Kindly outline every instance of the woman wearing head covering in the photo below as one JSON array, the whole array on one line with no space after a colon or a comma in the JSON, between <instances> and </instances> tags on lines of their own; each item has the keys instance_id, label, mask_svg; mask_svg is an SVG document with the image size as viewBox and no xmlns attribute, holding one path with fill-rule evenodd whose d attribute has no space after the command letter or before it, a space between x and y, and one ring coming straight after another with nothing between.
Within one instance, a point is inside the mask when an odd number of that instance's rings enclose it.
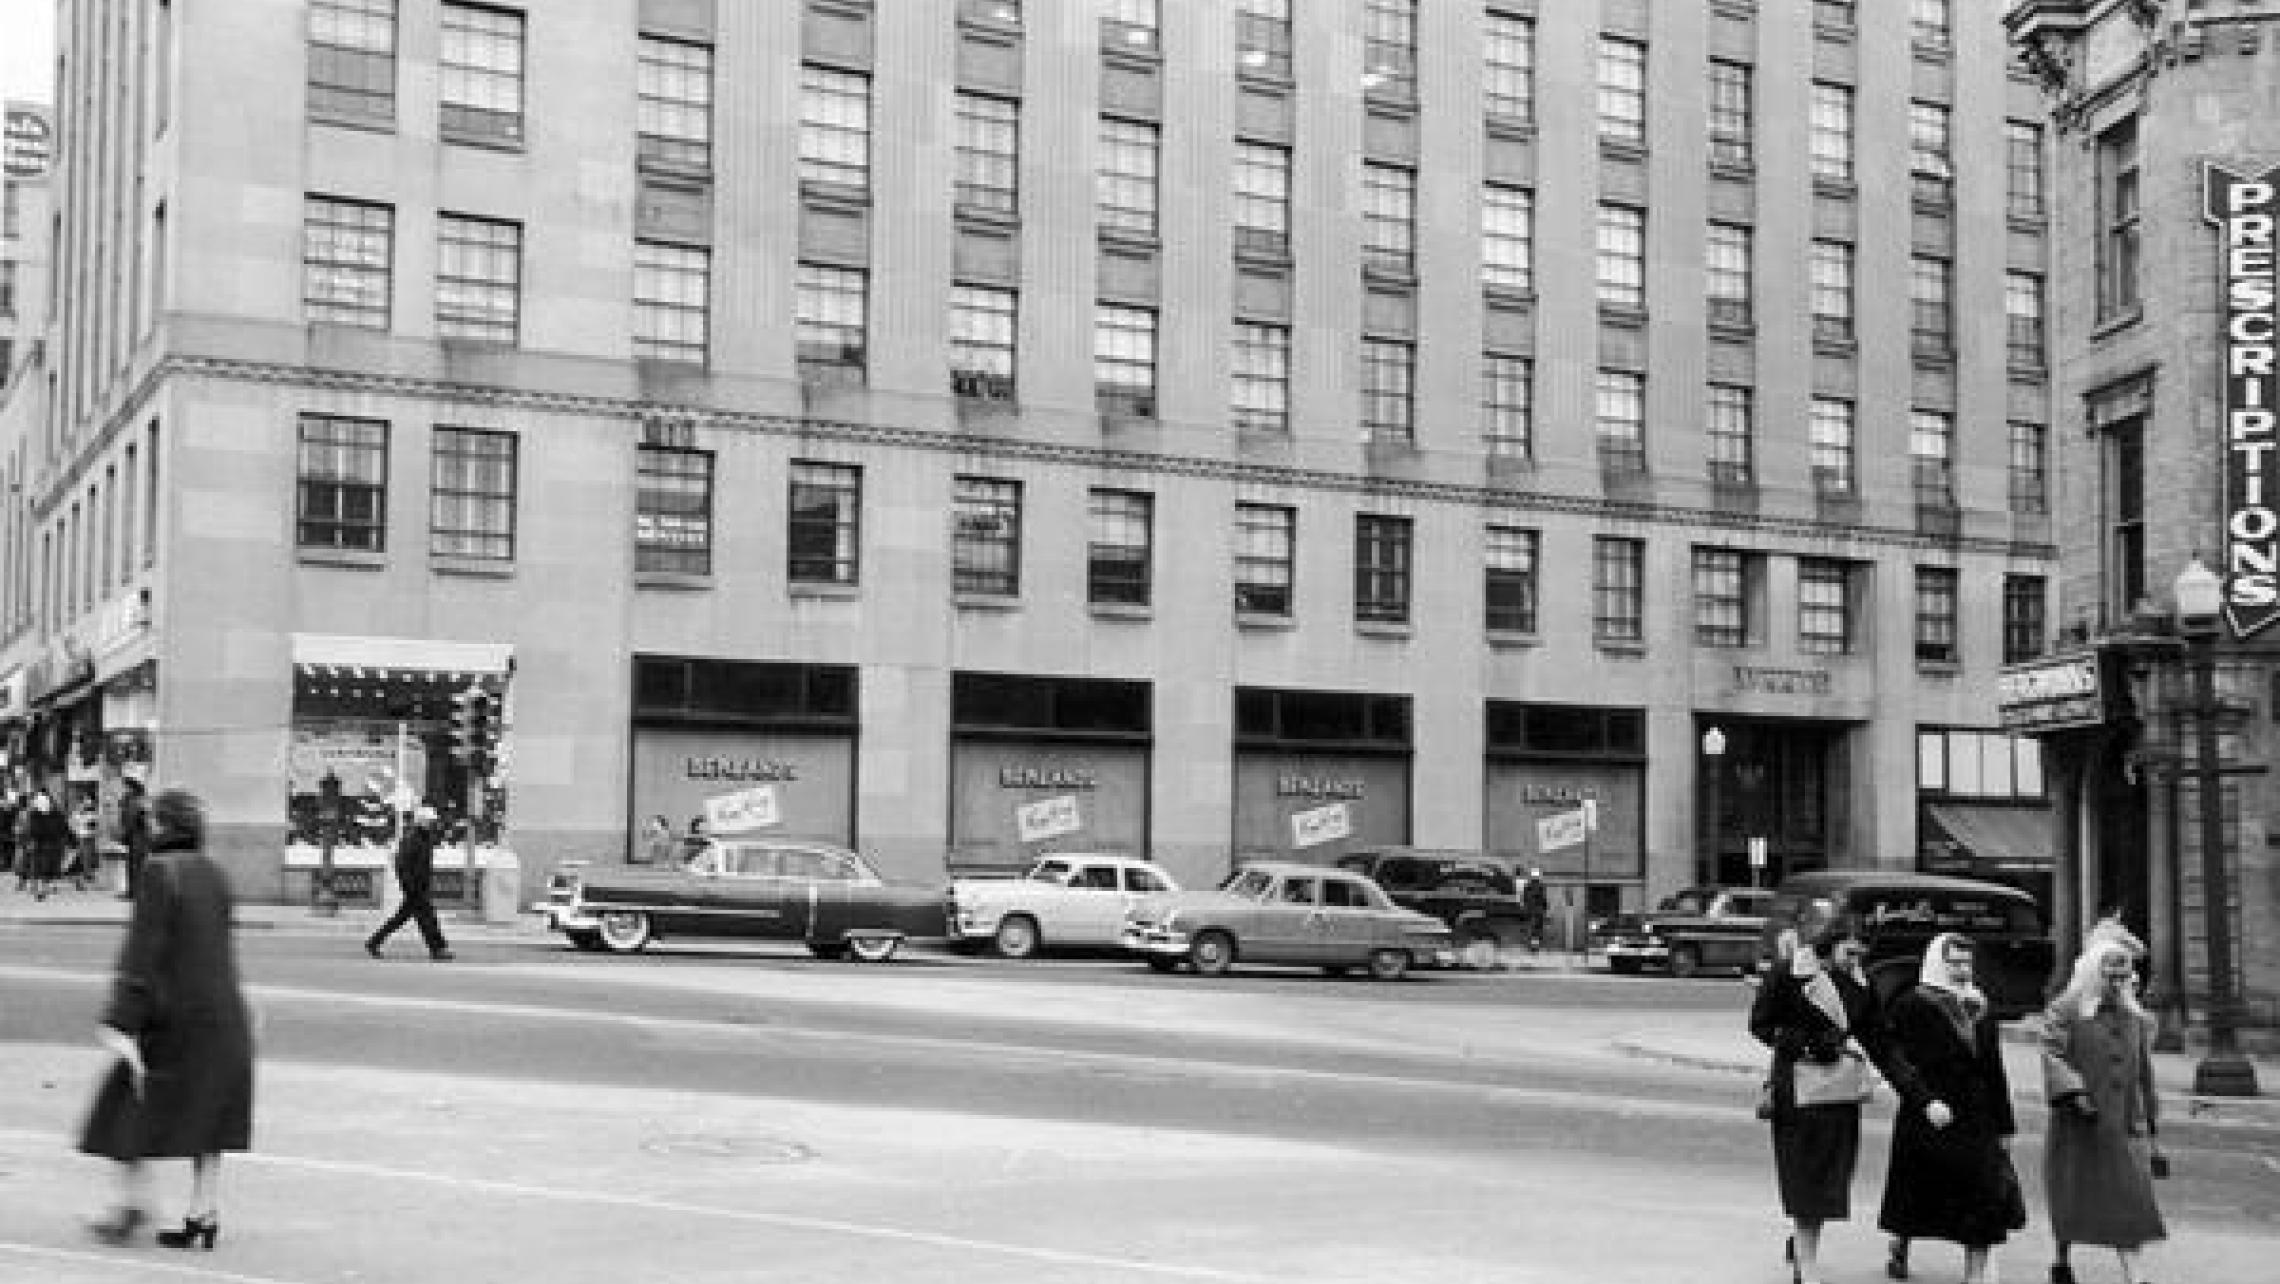
<instances>
[{"instance_id":1,"label":"woman wearing head covering","mask_svg":"<svg viewBox=\"0 0 2280 1284\"><path fill-rule=\"evenodd\" d=\"M2075 1243L2115 1247L2126 1284L2138 1284L2138 1255L2144 1244L2165 1238L2165 1228L2154 1198L2149 1151L2158 1124L2158 1099L2150 1061L2154 1020L2142 1007L2135 993L2132 952L2124 942L2095 938L2075 962L2069 986L2048 1006L2043 1019L2042 1058L2046 1097L2051 1107L2044 1159L2044 1178L2055 1250L2051 1284L2074 1284L2069 1254Z\"/></svg>"},{"instance_id":2,"label":"woman wearing head covering","mask_svg":"<svg viewBox=\"0 0 2280 1284\"><path fill-rule=\"evenodd\" d=\"M1961 933L1941 933L1928 944L1915 986L1887 1005L1887 1069L1900 1100L1894 1126L1887 1182L1878 1224L1887 1232L1908 1241L1935 1239L1956 1242L1965 1249L1965 1284L1984 1284L1990 1248L2025 1224L2024 1203L2006 1148L2015 1128L1998 1027L1985 997L1973 982L1973 946Z\"/></svg>"},{"instance_id":3,"label":"woman wearing head covering","mask_svg":"<svg viewBox=\"0 0 2280 1284\"><path fill-rule=\"evenodd\" d=\"M188 1214L179 1228L161 1229L156 1238L164 1247L212 1249L218 1233L218 1177L221 1152L249 1149L253 1090L253 1044L234 953L231 891L222 870L203 853L203 812L194 795L167 789L152 803L153 853L143 873L99 1036L120 1058L100 1090L82 1133L79 1149L118 1161L120 1200L111 1215L88 1226L104 1242L124 1243L148 1217L147 1159L186 1158L193 1161L193 1187Z\"/></svg>"}]
</instances>

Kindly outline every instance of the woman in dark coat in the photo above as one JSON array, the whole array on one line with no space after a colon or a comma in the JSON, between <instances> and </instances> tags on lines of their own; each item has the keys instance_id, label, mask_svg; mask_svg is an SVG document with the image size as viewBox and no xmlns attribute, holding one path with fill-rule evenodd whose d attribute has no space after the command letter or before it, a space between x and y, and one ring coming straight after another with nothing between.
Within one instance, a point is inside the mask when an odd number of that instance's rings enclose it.
<instances>
[{"instance_id":1,"label":"woman in dark coat","mask_svg":"<svg viewBox=\"0 0 2280 1284\"><path fill-rule=\"evenodd\" d=\"M1820 1235L1826 1221L1848 1219L1850 1189L1859 1152L1860 1103L1799 1105L1795 1091L1796 1067L1801 1061L1832 1065L1846 1052L1861 1053L1881 1064L1881 1029L1875 997L1860 967L1866 951L1855 919L1837 915L1807 929L1810 943L1776 959L1750 1010L1750 1033L1774 1051L1770 1073L1772 1140L1781 1205L1794 1226L1788 1247L1793 1281L1817 1282Z\"/></svg>"},{"instance_id":2,"label":"woman in dark coat","mask_svg":"<svg viewBox=\"0 0 2280 1284\"><path fill-rule=\"evenodd\" d=\"M232 894L222 870L202 852L203 818L198 800L186 792L168 789L152 803L153 851L139 887L100 1036L121 1058L101 1088L81 1136L80 1150L118 1161L122 1199L110 1217L89 1226L105 1242L123 1242L145 1220L148 1183L144 1160L185 1157L193 1161L193 1188L188 1215L180 1227L157 1232L164 1246L211 1248L218 1233L218 1178L221 1152L249 1149L253 1095L253 1049L248 1009L240 988L232 938Z\"/></svg>"},{"instance_id":3,"label":"woman in dark coat","mask_svg":"<svg viewBox=\"0 0 2280 1284\"><path fill-rule=\"evenodd\" d=\"M2076 1243L2116 1248L2126 1284L2138 1284L2138 1255L2144 1244L2165 1239L2165 1227L2154 1197L2149 1154L2160 1114L2151 1061L2153 1020L2134 995L2134 960L2126 942L2095 938L2074 966L2071 983L2043 1014L2042 1060L2046 1097L2051 1107L2044 1161L2044 1177L2056 1259L2049 1272L2052 1284L2074 1284L2069 1252Z\"/></svg>"},{"instance_id":4,"label":"woman in dark coat","mask_svg":"<svg viewBox=\"0 0 2280 1284\"><path fill-rule=\"evenodd\" d=\"M1899 1098L1880 1224L1889 1234L1909 1240L1936 1239L1954 1241L1965 1248L1965 1284L1984 1284L1989 1250L2025 1223L2023 1199L2006 1147L2015 1130L1998 1026L1981 991L1974 985L1972 943L1959 933L1942 933L1928 945L1916 986L1887 1005L1888 1072Z\"/></svg>"},{"instance_id":5,"label":"woman in dark coat","mask_svg":"<svg viewBox=\"0 0 2280 1284\"><path fill-rule=\"evenodd\" d=\"M25 824L25 840L36 897L43 900L50 894L53 882L62 872L66 850L71 838L69 822L48 790L42 789L34 792L29 804Z\"/></svg>"}]
</instances>

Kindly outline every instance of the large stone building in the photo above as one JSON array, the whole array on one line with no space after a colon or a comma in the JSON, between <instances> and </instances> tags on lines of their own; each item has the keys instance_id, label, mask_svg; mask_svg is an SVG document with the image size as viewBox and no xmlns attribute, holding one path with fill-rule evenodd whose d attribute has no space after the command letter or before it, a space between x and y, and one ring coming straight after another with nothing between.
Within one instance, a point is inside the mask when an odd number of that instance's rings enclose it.
<instances>
[{"instance_id":1,"label":"large stone building","mask_svg":"<svg viewBox=\"0 0 2280 1284\"><path fill-rule=\"evenodd\" d=\"M681 0L259 0L187 6L68 0L62 7L59 310L48 344L54 399L22 453L32 504L9 531L8 623L29 706L16 734L33 768L189 781L212 801L217 845L252 890L290 895L328 772L376 839L402 796L466 797L445 730L451 694L479 686L506 701L506 762L481 805L528 861L629 859L636 822L735 802L786 831L857 841L901 875L1016 862L1051 845L1149 851L1195 882L1248 855L1399 842L1504 853L1611 907L1691 883L1831 865L2034 866L2043 791L2038 753L1996 721L1997 669L2043 649L2051 558L2041 306L2046 261L2041 102L2012 68L1994 2L1378 0L1324 7L1279 0L827 0L758 4ZM1556 823L1590 800L1598 828L1578 844Z\"/></svg>"},{"instance_id":2,"label":"large stone building","mask_svg":"<svg viewBox=\"0 0 2280 1284\"><path fill-rule=\"evenodd\" d=\"M28 446L42 429L44 404L33 379L18 387L17 375L40 366L38 343L47 315L49 247L52 232L48 178L52 166L54 134L51 112L42 104L10 100L0 106L0 586L23 583L31 572L22 532L31 528L25 461ZM27 712L26 675L17 663L0 664L0 725L20 726ZM0 655L22 652L26 627L5 604L11 590L0 587ZM12 745L0 737L0 773L7 772Z\"/></svg>"}]
</instances>

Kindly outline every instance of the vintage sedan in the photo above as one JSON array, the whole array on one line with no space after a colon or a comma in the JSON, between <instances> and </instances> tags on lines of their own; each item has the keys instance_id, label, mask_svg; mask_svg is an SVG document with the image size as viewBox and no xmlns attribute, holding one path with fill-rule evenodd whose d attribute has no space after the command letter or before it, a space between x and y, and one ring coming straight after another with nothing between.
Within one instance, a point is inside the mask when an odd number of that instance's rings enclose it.
<instances>
[{"instance_id":1,"label":"vintage sedan","mask_svg":"<svg viewBox=\"0 0 2280 1284\"><path fill-rule=\"evenodd\" d=\"M684 861L665 867L594 868L573 862L552 874L548 897L533 908L580 950L641 951L654 941L689 937L799 941L819 958L878 962L891 958L906 938L940 938L946 934L940 888L890 884L855 851L820 841L737 837L708 841Z\"/></svg>"},{"instance_id":2,"label":"vintage sedan","mask_svg":"<svg viewBox=\"0 0 2280 1284\"><path fill-rule=\"evenodd\" d=\"M1770 890L1705 886L1685 889L1664 899L1653 912L1617 915L1594 928L1594 936L1602 940L1611 972L1634 973L1647 968L1667 968L1675 977L1691 977L1708 968L1730 968L1750 972L1758 950L1758 941L1775 893Z\"/></svg>"},{"instance_id":3,"label":"vintage sedan","mask_svg":"<svg viewBox=\"0 0 2280 1284\"><path fill-rule=\"evenodd\" d=\"M1374 881L1349 871L1291 862L1260 862L1242 866L1213 891L1189 891L1148 898L1126 918L1122 943L1158 971L1171 971L1184 964L1203 975L1219 975L1242 963L1318 967L1335 976L1359 967L1378 980L1398 980L1414 966L1454 967L1458 957L1451 928L1433 917L1397 906Z\"/></svg>"},{"instance_id":4,"label":"vintage sedan","mask_svg":"<svg viewBox=\"0 0 2280 1284\"><path fill-rule=\"evenodd\" d=\"M1143 858L1112 854L1062 853L1042 857L1020 878L958 878L950 884L948 915L953 940L965 943L988 942L1003 958L1027 958L1047 947L1117 947L1126 916L1146 896L1180 890L1176 880L1160 866Z\"/></svg>"}]
</instances>

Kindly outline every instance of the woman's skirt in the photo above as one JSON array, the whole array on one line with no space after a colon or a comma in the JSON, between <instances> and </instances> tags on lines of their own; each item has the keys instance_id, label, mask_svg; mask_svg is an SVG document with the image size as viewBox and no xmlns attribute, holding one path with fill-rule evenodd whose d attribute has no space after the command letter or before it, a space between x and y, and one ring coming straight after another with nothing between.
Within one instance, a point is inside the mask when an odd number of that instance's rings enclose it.
<instances>
[{"instance_id":1,"label":"woman's skirt","mask_svg":"<svg viewBox=\"0 0 2280 1284\"><path fill-rule=\"evenodd\" d=\"M1860 1106L1851 1104L1788 1108L1779 1112L1772 1124L1773 1147L1782 1209L1790 1218L1811 1221L1846 1220L1849 1216L1849 1197L1859 1150Z\"/></svg>"}]
</instances>

